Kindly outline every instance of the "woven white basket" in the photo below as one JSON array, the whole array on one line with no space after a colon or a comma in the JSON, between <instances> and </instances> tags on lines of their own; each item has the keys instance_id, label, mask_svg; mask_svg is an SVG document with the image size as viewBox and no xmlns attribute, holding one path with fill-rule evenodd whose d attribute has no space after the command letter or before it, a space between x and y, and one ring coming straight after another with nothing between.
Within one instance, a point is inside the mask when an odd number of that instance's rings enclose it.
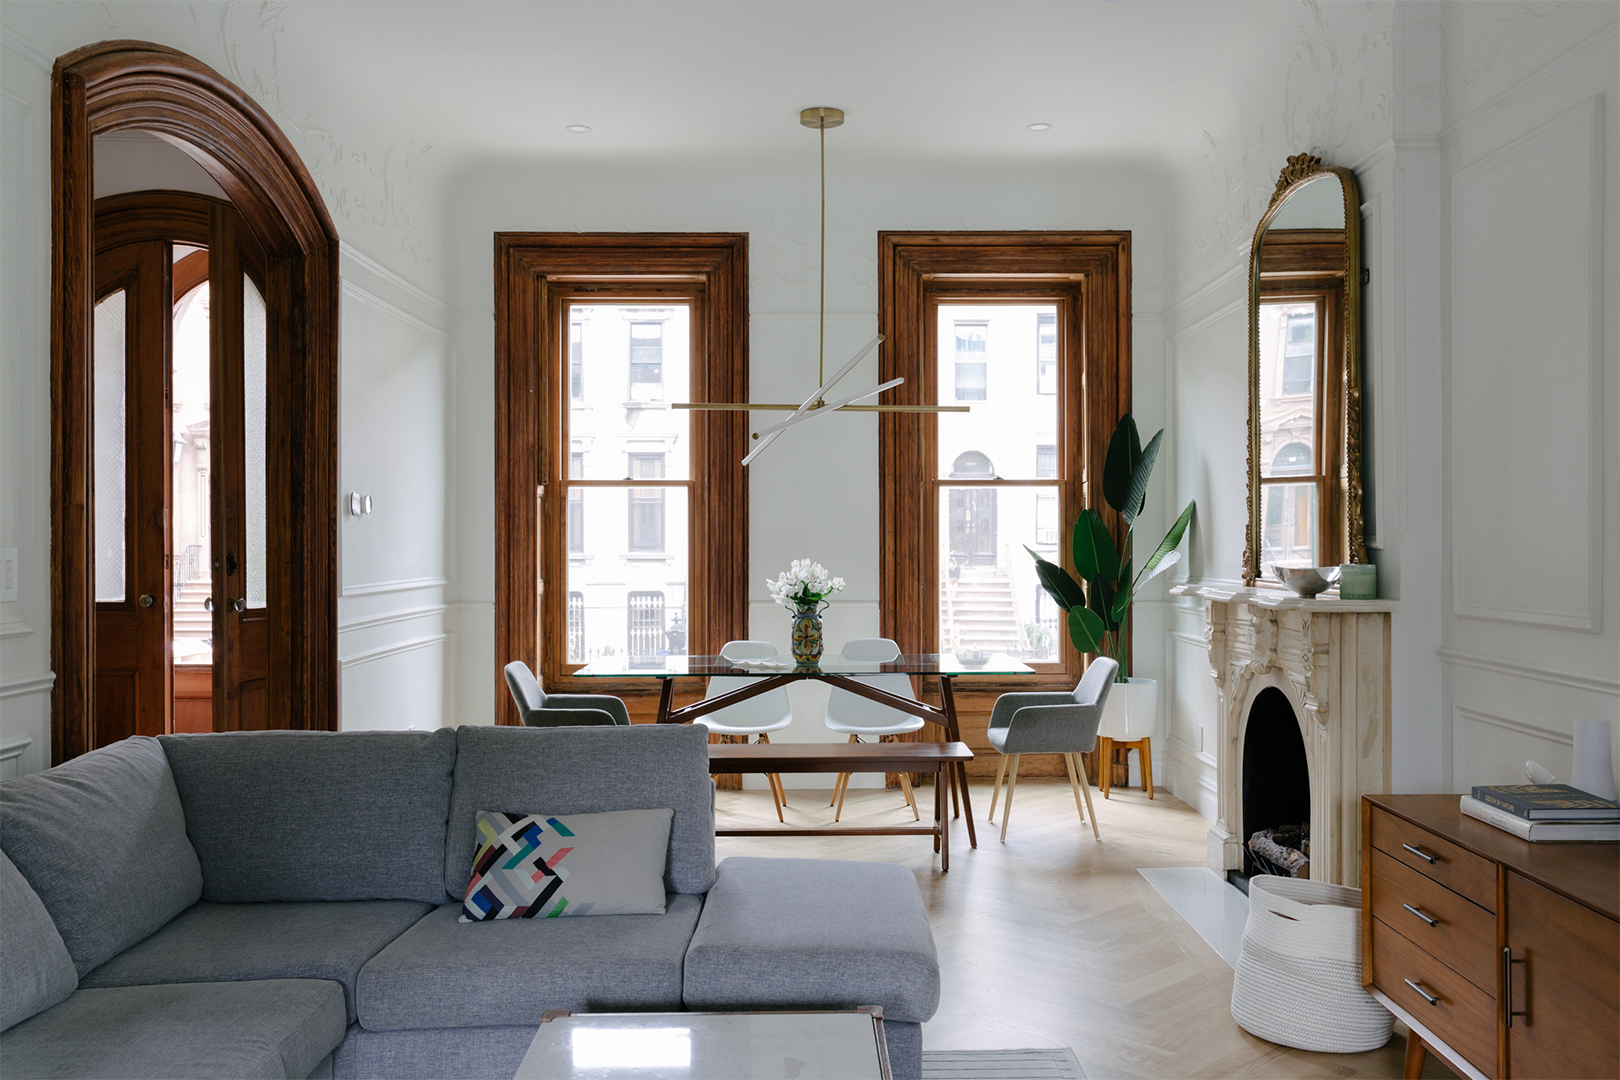
<instances>
[{"instance_id":1,"label":"woven white basket","mask_svg":"<svg viewBox=\"0 0 1620 1080\"><path fill-rule=\"evenodd\" d=\"M1234 1020L1248 1032L1269 1041L1306 1050L1345 1053L1382 1047L1392 1035L1393 1016L1361 987L1361 891L1356 888L1258 874L1249 881L1249 910L1234 980L1231 1009Z\"/></svg>"}]
</instances>

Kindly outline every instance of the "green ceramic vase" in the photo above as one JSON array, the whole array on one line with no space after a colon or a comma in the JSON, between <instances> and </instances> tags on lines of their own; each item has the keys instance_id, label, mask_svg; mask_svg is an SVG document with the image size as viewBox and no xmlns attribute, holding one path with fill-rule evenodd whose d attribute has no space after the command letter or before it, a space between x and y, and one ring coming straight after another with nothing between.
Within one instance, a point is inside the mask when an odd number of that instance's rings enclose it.
<instances>
[{"instance_id":1,"label":"green ceramic vase","mask_svg":"<svg viewBox=\"0 0 1620 1080\"><path fill-rule=\"evenodd\" d=\"M818 662L823 653L822 617L819 604L800 605L793 616L792 631L792 655L797 664L813 664Z\"/></svg>"}]
</instances>

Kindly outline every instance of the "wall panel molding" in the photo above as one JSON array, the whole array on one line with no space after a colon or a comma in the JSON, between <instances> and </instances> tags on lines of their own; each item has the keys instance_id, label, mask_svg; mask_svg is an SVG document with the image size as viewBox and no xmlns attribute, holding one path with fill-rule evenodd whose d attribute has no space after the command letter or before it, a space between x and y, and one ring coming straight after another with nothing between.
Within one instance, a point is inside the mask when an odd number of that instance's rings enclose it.
<instances>
[{"instance_id":1,"label":"wall panel molding","mask_svg":"<svg viewBox=\"0 0 1620 1080\"><path fill-rule=\"evenodd\" d=\"M453 321L459 318L460 311L363 253L347 242L340 242L339 248L341 257L344 261L350 261L391 286L404 292L442 316Z\"/></svg>"},{"instance_id":2,"label":"wall panel molding","mask_svg":"<svg viewBox=\"0 0 1620 1080\"><path fill-rule=\"evenodd\" d=\"M344 279L341 288L344 295L370 306L420 332L433 337L453 349L455 340L449 332L437 327L349 279ZM423 300L432 300L423 292Z\"/></svg>"},{"instance_id":3,"label":"wall panel molding","mask_svg":"<svg viewBox=\"0 0 1620 1080\"><path fill-rule=\"evenodd\" d=\"M367 618L362 618L340 623L338 629L340 634L347 633L426 618L441 617L445 615L448 609L445 604L409 608Z\"/></svg>"},{"instance_id":4,"label":"wall panel molding","mask_svg":"<svg viewBox=\"0 0 1620 1080\"><path fill-rule=\"evenodd\" d=\"M20 759L33 743L33 738L26 736L0 743L0 766Z\"/></svg>"},{"instance_id":5,"label":"wall panel molding","mask_svg":"<svg viewBox=\"0 0 1620 1080\"><path fill-rule=\"evenodd\" d=\"M7 699L41 693L49 692L54 685L56 677L54 672L48 672L6 680L0 680L0 699Z\"/></svg>"},{"instance_id":6,"label":"wall panel molding","mask_svg":"<svg viewBox=\"0 0 1620 1080\"><path fill-rule=\"evenodd\" d=\"M1451 338L1448 352L1452 611L1455 616L1598 633L1602 627L1604 524L1603 314L1604 304L1604 169L1603 98L1588 99L1451 174ZM1559 548L1541 550L1547 564L1564 566L1566 575L1584 563L1584 581L1566 578L1555 596L1546 577L1505 582L1495 571L1524 536L1510 536L1491 548L1488 539L1512 524L1501 517L1494 493L1503 485L1520 487L1530 446L1559 459L1537 461L1550 469L1586 468L1583 489L1559 492L1572 533ZM1516 396L1503 381L1526 361L1525 344L1489 312L1501 310L1508 290L1540 315L1539 395L1529 393L1521 375ZM1504 219L1498 209L1509 193L1539 206L1535 224ZM1491 277L1508 243L1526 260L1513 284ZM1520 191L1533 154L1534 172L1550 185L1531 196ZM1568 287L1560 289L1544 263L1568 267ZM1512 441L1512 431L1538 424L1538 439ZM1569 420L1561 433L1545 430L1553 411ZM1568 408L1547 387L1555 378L1566 393ZM1566 252L1558 246L1585 241L1585 252ZM1540 292L1523 290L1517 282L1532 278ZM1585 431L1569 429L1584 419ZM1476 247L1475 236L1492 238ZM1561 366L1548 356L1565 355Z\"/></svg>"},{"instance_id":7,"label":"wall panel molding","mask_svg":"<svg viewBox=\"0 0 1620 1080\"><path fill-rule=\"evenodd\" d=\"M1588 692L1620 697L1620 680L1576 672L1545 667L1508 658L1475 653L1443 647L1436 650L1442 663L1485 671L1490 673L1534 680L1548 684Z\"/></svg>"},{"instance_id":8,"label":"wall panel molding","mask_svg":"<svg viewBox=\"0 0 1620 1080\"><path fill-rule=\"evenodd\" d=\"M341 594L342 598L396 593L448 586L448 579L441 577L425 577L421 578L405 579L367 583L344 587Z\"/></svg>"},{"instance_id":9,"label":"wall panel molding","mask_svg":"<svg viewBox=\"0 0 1620 1080\"><path fill-rule=\"evenodd\" d=\"M1559 78L1594 55L1606 52L1612 57L1620 32L1620 23L1611 23L1606 28L1539 69L1440 132L1437 142L1443 147L1448 147L1466 134L1493 119L1515 104L1527 98L1546 84Z\"/></svg>"},{"instance_id":10,"label":"wall panel molding","mask_svg":"<svg viewBox=\"0 0 1620 1080\"><path fill-rule=\"evenodd\" d=\"M340 658L340 664L345 669L401 654L431 647L445 643L449 636L446 632L413 639L395 644Z\"/></svg>"}]
</instances>

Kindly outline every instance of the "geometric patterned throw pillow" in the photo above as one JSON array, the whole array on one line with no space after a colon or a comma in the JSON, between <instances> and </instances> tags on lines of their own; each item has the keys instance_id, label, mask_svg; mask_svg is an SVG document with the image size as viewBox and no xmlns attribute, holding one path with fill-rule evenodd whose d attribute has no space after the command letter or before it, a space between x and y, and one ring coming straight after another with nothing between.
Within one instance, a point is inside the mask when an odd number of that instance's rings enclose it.
<instances>
[{"instance_id":1,"label":"geometric patterned throw pillow","mask_svg":"<svg viewBox=\"0 0 1620 1080\"><path fill-rule=\"evenodd\" d=\"M474 922L522 918L623 914L664 914L666 900L663 877L673 811L667 808L570 815L521 814L480 811L475 818L476 851L459 921Z\"/></svg>"}]
</instances>

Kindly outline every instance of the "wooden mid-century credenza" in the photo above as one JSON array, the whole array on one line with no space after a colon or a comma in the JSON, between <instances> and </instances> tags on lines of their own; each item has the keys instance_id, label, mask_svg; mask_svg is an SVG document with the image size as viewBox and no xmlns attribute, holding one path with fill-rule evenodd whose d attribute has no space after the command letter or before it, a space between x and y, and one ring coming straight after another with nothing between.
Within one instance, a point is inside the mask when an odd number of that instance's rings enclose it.
<instances>
[{"instance_id":1,"label":"wooden mid-century credenza","mask_svg":"<svg viewBox=\"0 0 1620 1080\"><path fill-rule=\"evenodd\" d=\"M1435 1053L1461 1074L1475 1078L1620 1078L1620 845L1530 843L1460 813L1458 795L1371 795L1362 797L1363 984L1410 1028L1404 1076L1418 1078L1427 1052Z\"/></svg>"}]
</instances>

